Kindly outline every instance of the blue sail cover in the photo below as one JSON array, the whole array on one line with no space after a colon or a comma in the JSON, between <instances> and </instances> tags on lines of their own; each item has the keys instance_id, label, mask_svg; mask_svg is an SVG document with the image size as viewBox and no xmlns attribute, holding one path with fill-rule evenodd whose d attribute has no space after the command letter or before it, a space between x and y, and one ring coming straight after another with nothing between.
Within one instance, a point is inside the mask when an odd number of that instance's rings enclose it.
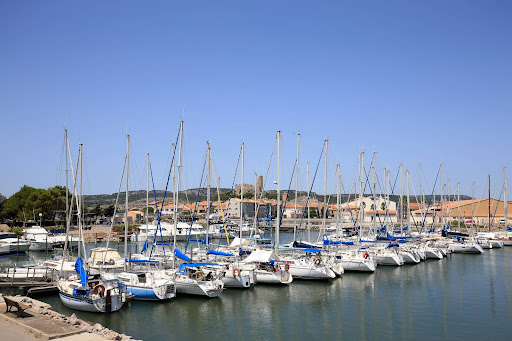
<instances>
[{"instance_id":1,"label":"blue sail cover","mask_svg":"<svg viewBox=\"0 0 512 341\"><path fill-rule=\"evenodd\" d=\"M320 249L309 248L307 249L303 249L302 251L306 252L317 253L321 251Z\"/></svg>"},{"instance_id":2,"label":"blue sail cover","mask_svg":"<svg viewBox=\"0 0 512 341\"><path fill-rule=\"evenodd\" d=\"M328 236L325 234L324 233L323 240L323 244L326 245L334 245L341 244L341 242L339 241L333 241L329 240Z\"/></svg>"},{"instance_id":3,"label":"blue sail cover","mask_svg":"<svg viewBox=\"0 0 512 341\"><path fill-rule=\"evenodd\" d=\"M507 225L507 230L510 231L512 231L512 227L508 226Z\"/></svg>"},{"instance_id":4,"label":"blue sail cover","mask_svg":"<svg viewBox=\"0 0 512 341\"><path fill-rule=\"evenodd\" d=\"M183 260L188 262L191 261L191 258L190 258L180 251L179 249L175 248L174 250L174 254L179 258Z\"/></svg>"},{"instance_id":5,"label":"blue sail cover","mask_svg":"<svg viewBox=\"0 0 512 341\"><path fill-rule=\"evenodd\" d=\"M75 264L75 269L80 278L80 281L81 285L85 287L87 283L88 276L86 274L83 262L83 259L80 257L79 256Z\"/></svg>"},{"instance_id":6,"label":"blue sail cover","mask_svg":"<svg viewBox=\"0 0 512 341\"><path fill-rule=\"evenodd\" d=\"M191 241L199 242L204 245L206 245L208 241L207 241L206 237L202 239L195 239L197 238L188 239Z\"/></svg>"},{"instance_id":7,"label":"blue sail cover","mask_svg":"<svg viewBox=\"0 0 512 341\"><path fill-rule=\"evenodd\" d=\"M143 253L147 250L148 244L147 240L146 240L143 247L141 251L141 253Z\"/></svg>"},{"instance_id":8,"label":"blue sail cover","mask_svg":"<svg viewBox=\"0 0 512 341\"><path fill-rule=\"evenodd\" d=\"M232 257L235 255L228 253L226 253L214 250L209 250L208 253L211 254L215 255L224 256Z\"/></svg>"}]
</instances>

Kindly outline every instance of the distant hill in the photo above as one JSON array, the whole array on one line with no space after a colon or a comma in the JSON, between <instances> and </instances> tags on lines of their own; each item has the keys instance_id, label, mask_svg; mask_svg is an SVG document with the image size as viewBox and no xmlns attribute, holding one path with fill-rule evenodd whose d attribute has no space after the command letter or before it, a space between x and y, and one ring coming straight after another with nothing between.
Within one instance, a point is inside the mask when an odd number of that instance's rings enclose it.
<instances>
[{"instance_id":1,"label":"distant hill","mask_svg":"<svg viewBox=\"0 0 512 341\"><path fill-rule=\"evenodd\" d=\"M83 197L85 205L89 207L99 205L108 205L115 204L117 196L116 192L111 194L84 195ZM180 191L179 195L179 200L183 202L195 202L197 196L198 188ZM142 190L136 191L129 191L129 200L130 204L145 203L146 199L146 191ZM154 193L152 190L149 194L149 200L153 202L156 194L157 201L162 201L164 194L164 190L156 190ZM207 192L206 188L201 188L199 191L199 201L206 200ZM124 203L126 192L121 192L119 196L119 203ZM217 190L212 188L211 193L212 200L217 199ZM166 195L166 202L171 201L172 195L172 191L168 191ZM218 189L221 194L231 191L227 188Z\"/></svg>"},{"instance_id":2,"label":"distant hill","mask_svg":"<svg viewBox=\"0 0 512 341\"><path fill-rule=\"evenodd\" d=\"M117 193L107 194L84 195L84 204L89 207L100 205L110 205L115 204ZM180 202L187 203L192 203L196 201L197 195L200 202L206 200L207 192L206 188L200 188L198 197L198 188L192 188L180 192L179 197ZM131 206L143 205L146 200L146 191L142 190L129 192L129 201ZM341 201L345 202L349 200L353 200L356 196L353 194L341 194ZM327 194L327 201L331 204L336 204L336 194ZM157 190L156 195L157 201L162 201L164 194L164 190ZM217 189L211 188L211 200L217 201ZM323 194L318 194L313 192L310 197L323 201ZM289 191L288 202L293 201L295 197L295 191ZM125 192L121 192L119 198L119 203L124 204ZM421 202L420 197L410 196L410 202ZM425 195L425 203L433 202L432 195ZM166 197L166 202L170 202L172 197L172 192L168 190ZM298 197L307 197L307 191L298 191ZM230 188L221 188L219 191L221 195L225 193L229 193ZM155 192L149 192L149 200L153 201L155 197ZM395 201L399 200L399 195L391 195L390 200ZM465 195L460 195L461 200L468 200L472 197ZM440 195L435 195L435 201L439 202L441 198ZM275 190L264 192L275 194ZM379 196L382 194L376 194Z\"/></svg>"}]
</instances>

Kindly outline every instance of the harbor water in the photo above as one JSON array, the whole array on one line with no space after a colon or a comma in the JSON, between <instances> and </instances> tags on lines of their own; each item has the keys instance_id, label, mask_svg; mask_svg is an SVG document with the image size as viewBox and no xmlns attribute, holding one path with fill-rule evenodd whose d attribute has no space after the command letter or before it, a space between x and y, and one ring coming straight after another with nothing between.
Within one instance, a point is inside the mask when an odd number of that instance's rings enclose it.
<instances>
[{"instance_id":1,"label":"harbor water","mask_svg":"<svg viewBox=\"0 0 512 341\"><path fill-rule=\"evenodd\" d=\"M442 340L508 339L512 332L512 247L500 249L486 250L483 255L453 254L442 260L428 260L415 265L405 265L401 267L378 267L376 273L345 273L341 278L320 282L295 280L290 286L271 286L257 285L251 290L226 289L219 298L211 299L188 296L178 296L170 301L162 302L130 301L118 312L110 314L96 314L70 310L62 305L58 295L44 296L37 298L50 304L58 311L67 315L74 313L80 318L144 340L163 340L176 339L189 340L254 339L263 340L316 339L383 340L411 339L418 340ZM283 239L292 238L287 234L283 234Z\"/></svg>"}]
</instances>

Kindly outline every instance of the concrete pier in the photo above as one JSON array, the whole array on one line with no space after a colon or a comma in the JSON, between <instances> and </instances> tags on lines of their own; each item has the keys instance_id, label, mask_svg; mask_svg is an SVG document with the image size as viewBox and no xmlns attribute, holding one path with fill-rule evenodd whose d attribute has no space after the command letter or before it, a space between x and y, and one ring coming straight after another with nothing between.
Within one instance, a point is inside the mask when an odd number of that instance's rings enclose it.
<instances>
[{"instance_id":1,"label":"concrete pier","mask_svg":"<svg viewBox=\"0 0 512 341\"><path fill-rule=\"evenodd\" d=\"M71 317L67 317L51 310L49 305L43 302L38 301L32 298L17 296L16 299L30 302L31 308L27 309L17 317L16 308L13 308L14 312L8 312L4 298L0 294L0 340L7 340L25 341L40 340L79 341L122 340L130 339L130 337L113 332L98 325L91 326L85 322L78 319L74 315ZM89 329L93 331L104 331L104 335L88 331Z\"/></svg>"}]
</instances>

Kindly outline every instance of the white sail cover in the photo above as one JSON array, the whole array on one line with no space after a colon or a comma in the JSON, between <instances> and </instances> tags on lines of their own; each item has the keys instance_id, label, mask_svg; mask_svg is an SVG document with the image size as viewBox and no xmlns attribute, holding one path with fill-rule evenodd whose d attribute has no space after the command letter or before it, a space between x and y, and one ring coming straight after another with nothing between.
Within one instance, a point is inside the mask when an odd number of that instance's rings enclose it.
<instances>
[{"instance_id":1,"label":"white sail cover","mask_svg":"<svg viewBox=\"0 0 512 341\"><path fill-rule=\"evenodd\" d=\"M259 263L263 263L268 262L271 260L277 260L274 251L256 250L255 249L245 260L245 262L252 263L250 262Z\"/></svg>"}]
</instances>

